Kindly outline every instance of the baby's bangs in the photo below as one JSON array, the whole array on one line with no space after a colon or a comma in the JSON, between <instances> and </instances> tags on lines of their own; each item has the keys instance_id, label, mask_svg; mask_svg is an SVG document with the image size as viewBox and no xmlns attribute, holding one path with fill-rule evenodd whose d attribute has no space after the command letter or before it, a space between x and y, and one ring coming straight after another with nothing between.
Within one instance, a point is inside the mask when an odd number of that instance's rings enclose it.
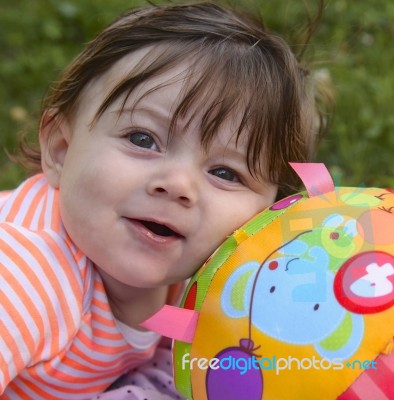
<instances>
[{"instance_id":1,"label":"baby's bangs","mask_svg":"<svg viewBox=\"0 0 394 400\"><path fill-rule=\"evenodd\" d=\"M207 47L204 55L199 54L195 61L191 65L184 86L183 95L172 117L170 132L174 132L178 119L188 118L186 122L186 127L196 118L201 117L200 129L201 143L206 150L218 133L223 124L228 121L235 122L234 133L238 142L241 137L246 138L248 155L247 164L250 171L253 175L270 181L277 180L276 174L272 174L271 155L274 151L275 143L272 139L273 133L269 134L273 120L279 109L272 102L274 88L270 87L270 78L266 70L263 74L261 63L249 51L236 46L238 48L214 48L207 55Z\"/></svg>"}]
</instances>

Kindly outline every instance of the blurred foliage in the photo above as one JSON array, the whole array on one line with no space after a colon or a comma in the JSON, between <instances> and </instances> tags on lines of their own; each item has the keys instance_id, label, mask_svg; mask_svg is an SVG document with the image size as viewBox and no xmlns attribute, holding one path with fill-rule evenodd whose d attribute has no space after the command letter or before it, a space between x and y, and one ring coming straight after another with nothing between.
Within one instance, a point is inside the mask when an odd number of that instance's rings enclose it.
<instances>
[{"instance_id":1,"label":"blurred foliage","mask_svg":"<svg viewBox=\"0 0 394 400\"><path fill-rule=\"evenodd\" d=\"M387 0L368 0L363 2L348 0L326 0L323 18L311 42L306 50L306 58L310 61L314 76L321 81L330 83L336 92L336 111L329 133L322 142L317 159L326 163L335 177L337 185L394 186L394 169L392 165L394 146L394 114L392 110L394 102L394 75L392 67L394 63L394 3ZM21 129L28 129L32 134L36 134L39 114L42 99L50 85L69 62L96 33L123 10L138 5L148 4L148 1L124 0L1 0L0 7L0 81L2 89L0 93L0 189L13 187L26 175L21 168L8 160L3 149L13 152L16 148L17 134ZM232 2L236 5L243 4L250 6L253 11L260 10L268 27L284 36L294 47L295 51L300 50L297 34L307 20L308 14L316 11L317 0L241 0Z\"/></svg>"}]
</instances>

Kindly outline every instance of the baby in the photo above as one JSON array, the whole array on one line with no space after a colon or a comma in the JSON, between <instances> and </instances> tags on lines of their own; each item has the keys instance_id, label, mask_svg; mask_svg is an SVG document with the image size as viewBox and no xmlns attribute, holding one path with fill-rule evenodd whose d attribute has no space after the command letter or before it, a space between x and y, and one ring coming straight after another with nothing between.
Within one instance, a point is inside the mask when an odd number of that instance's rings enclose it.
<instances>
[{"instance_id":1,"label":"baby","mask_svg":"<svg viewBox=\"0 0 394 400\"><path fill-rule=\"evenodd\" d=\"M34 166L31 177L14 190L0 197L0 389L0 399L83 399L100 393L127 371L143 364L155 354L160 337L152 332L142 330L138 325L164 305L177 303L183 284L226 237L251 217L296 187L297 180L287 161L304 161L310 158L314 148L316 111L308 90L307 75L283 40L266 30L263 25L212 3L151 7L124 14L96 37L68 67L45 101L39 131L39 150L23 147L23 153Z\"/></svg>"}]
</instances>

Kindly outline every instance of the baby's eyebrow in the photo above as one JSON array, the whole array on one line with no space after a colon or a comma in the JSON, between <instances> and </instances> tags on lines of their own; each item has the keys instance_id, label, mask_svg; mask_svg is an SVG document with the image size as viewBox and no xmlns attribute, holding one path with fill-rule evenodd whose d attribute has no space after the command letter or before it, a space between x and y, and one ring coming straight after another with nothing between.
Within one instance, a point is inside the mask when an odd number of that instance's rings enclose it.
<instances>
[{"instance_id":1,"label":"baby's eyebrow","mask_svg":"<svg viewBox=\"0 0 394 400\"><path fill-rule=\"evenodd\" d=\"M211 148L208 148L208 153L210 153L216 157L223 162L229 161L234 162L239 166L237 167L242 167L242 169L248 170L247 163L247 157L246 148L244 149L236 148L235 146L221 143L216 143L214 138L211 144Z\"/></svg>"}]
</instances>

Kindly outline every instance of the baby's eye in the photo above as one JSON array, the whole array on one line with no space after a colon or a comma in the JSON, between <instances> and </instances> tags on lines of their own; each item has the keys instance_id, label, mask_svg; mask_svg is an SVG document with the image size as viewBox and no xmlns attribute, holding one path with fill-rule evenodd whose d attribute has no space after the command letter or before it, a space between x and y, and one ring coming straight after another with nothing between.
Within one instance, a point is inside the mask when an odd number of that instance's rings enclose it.
<instances>
[{"instance_id":1,"label":"baby's eye","mask_svg":"<svg viewBox=\"0 0 394 400\"><path fill-rule=\"evenodd\" d=\"M209 173L221 179L234 182L239 182L240 180L237 174L232 170L228 168L223 167L219 167L209 171Z\"/></svg>"},{"instance_id":2,"label":"baby's eye","mask_svg":"<svg viewBox=\"0 0 394 400\"><path fill-rule=\"evenodd\" d=\"M136 146L147 149L158 150L158 147L154 139L148 133L137 131L138 132L133 132L128 134L128 137L127 135L129 141Z\"/></svg>"}]
</instances>

